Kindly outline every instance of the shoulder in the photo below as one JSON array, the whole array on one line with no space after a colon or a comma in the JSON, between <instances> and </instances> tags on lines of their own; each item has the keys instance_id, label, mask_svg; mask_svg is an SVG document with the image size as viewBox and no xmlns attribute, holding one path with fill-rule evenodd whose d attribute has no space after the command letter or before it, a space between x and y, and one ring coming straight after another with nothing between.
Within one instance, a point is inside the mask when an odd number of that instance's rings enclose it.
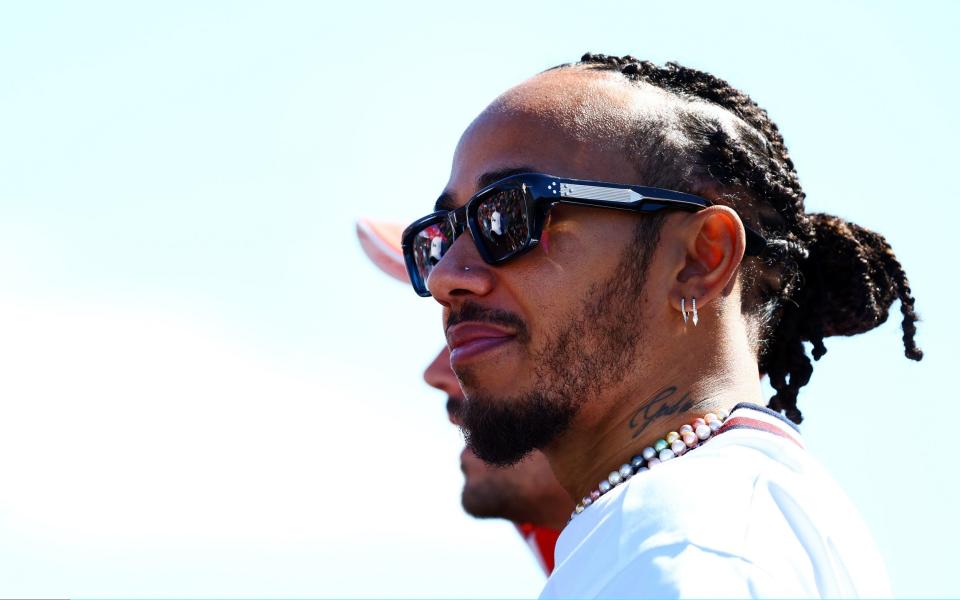
<instances>
[{"instance_id":1,"label":"shoulder","mask_svg":"<svg viewBox=\"0 0 960 600\"><path fill-rule=\"evenodd\" d=\"M641 540L644 547L685 542L722 554L749 557L751 548L748 544L750 531L762 523L783 518L782 506L768 501L769 497L762 491L773 486L786 490L788 496L807 488L823 487L804 452L785 441L768 436L760 437L750 432L731 431L686 456L670 461L636 477L627 484L618 508L624 521L622 543L633 547Z\"/></svg>"},{"instance_id":2,"label":"shoulder","mask_svg":"<svg viewBox=\"0 0 960 600\"><path fill-rule=\"evenodd\" d=\"M565 558L574 571L591 562L608 574L593 581L593 591L584 595L635 595L639 588L660 595L730 595L751 596L888 595L882 564L864 525L840 489L809 454L793 441L756 431L733 429L693 452L640 474L602 498L593 515L579 524L580 516L571 523L570 538L563 550L558 549L558 563ZM705 568L719 589L689 588L701 579Z\"/></svg>"}]
</instances>

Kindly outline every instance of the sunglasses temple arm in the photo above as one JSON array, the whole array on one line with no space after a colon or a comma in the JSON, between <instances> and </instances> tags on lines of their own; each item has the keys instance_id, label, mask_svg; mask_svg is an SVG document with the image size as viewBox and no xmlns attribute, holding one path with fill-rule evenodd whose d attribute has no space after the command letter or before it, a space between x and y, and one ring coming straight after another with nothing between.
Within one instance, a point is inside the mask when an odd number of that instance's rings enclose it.
<instances>
[{"instance_id":1,"label":"sunglasses temple arm","mask_svg":"<svg viewBox=\"0 0 960 600\"><path fill-rule=\"evenodd\" d=\"M670 198L644 197L642 200L632 203L636 208L642 212L651 212L659 210L663 208L685 208L699 210L709 205L697 201L678 198ZM744 224L746 239L746 255L751 256L758 256L767 248L767 241L760 233Z\"/></svg>"},{"instance_id":2,"label":"sunglasses temple arm","mask_svg":"<svg viewBox=\"0 0 960 600\"><path fill-rule=\"evenodd\" d=\"M749 256L759 256L763 253L767 246L767 240L758 232L749 227L745 226L746 242L745 254Z\"/></svg>"}]
</instances>

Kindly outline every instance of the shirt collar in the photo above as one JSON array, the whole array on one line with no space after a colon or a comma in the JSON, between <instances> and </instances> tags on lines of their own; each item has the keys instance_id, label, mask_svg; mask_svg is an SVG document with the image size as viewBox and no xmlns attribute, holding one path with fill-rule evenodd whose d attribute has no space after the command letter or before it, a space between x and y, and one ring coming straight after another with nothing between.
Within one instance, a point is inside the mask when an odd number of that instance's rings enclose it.
<instances>
[{"instance_id":1,"label":"shirt collar","mask_svg":"<svg viewBox=\"0 0 960 600\"><path fill-rule=\"evenodd\" d=\"M798 426L780 413L769 408L751 403L739 403L733 409L721 428L718 430L718 434L737 429L748 429L766 432L789 440L804 449Z\"/></svg>"}]
</instances>

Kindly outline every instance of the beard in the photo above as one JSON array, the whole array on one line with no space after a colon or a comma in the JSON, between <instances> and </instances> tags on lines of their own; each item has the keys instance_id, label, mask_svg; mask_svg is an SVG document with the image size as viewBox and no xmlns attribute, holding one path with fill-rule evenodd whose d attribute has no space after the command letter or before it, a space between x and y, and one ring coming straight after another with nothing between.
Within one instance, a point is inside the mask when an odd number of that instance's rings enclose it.
<instances>
[{"instance_id":1,"label":"beard","mask_svg":"<svg viewBox=\"0 0 960 600\"><path fill-rule=\"evenodd\" d=\"M648 266L658 240L660 219L641 219L634 239L622 255L611 277L590 287L579 305L563 320L560 328L549 336L541 350L532 354L537 388L509 397L493 397L485 394L468 368L457 373L464 390L470 390L461 411L462 427L468 447L485 462L500 466L511 466L536 449L542 449L566 432L584 404L603 390L620 383L637 363L642 336L640 303ZM528 328L518 316L502 311L493 311L468 303L448 323L458 320L484 320L514 327L518 332L518 340L529 344Z\"/></svg>"}]
</instances>

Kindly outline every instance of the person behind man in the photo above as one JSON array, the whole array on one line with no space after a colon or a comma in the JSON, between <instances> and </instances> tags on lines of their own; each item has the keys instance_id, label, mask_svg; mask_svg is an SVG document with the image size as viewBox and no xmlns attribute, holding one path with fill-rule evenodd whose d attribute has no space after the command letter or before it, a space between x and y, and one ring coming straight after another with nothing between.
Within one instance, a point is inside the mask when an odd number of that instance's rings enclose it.
<instances>
[{"instance_id":1,"label":"person behind man","mask_svg":"<svg viewBox=\"0 0 960 600\"><path fill-rule=\"evenodd\" d=\"M513 522L547 575L554 569L554 551L557 538L575 504L556 480L544 455L536 451L509 468L494 467L483 462L471 451L465 448L460 456L464 482L461 499L465 513L478 518L502 518ZM409 283L404 265L400 242L402 226L365 219L357 222L357 235L366 254L381 271L405 283ZM424 382L447 395L446 408L449 420L455 425L461 425L459 416L464 397L458 381L450 366L448 349L445 345L423 373Z\"/></svg>"},{"instance_id":2,"label":"person behind man","mask_svg":"<svg viewBox=\"0 0 960 600\"><path fill-rule=\"evenodd\" d=\"M535 449L543 450L561 484L578 503L557 544L556 564L542 597L730 597L889 596L883 563L854 507L806 450L795 426L803 420L796 399L813 372L803 342L810 342L815 360L825 354L824 337L862 333L884 322L893 301L900 299L906 356L916 360L914 300L904 272L884 237L835 216L804 211L804 193L778 127L747 95L712 75L673 63L661 66L627 57L586 54L579 63L557 66L503 93L465 131L454 154L451 177L433 212L403 232L404 257L415 291L440 303L453 366L467 397L461 413L469 447L489 464L510 465ZM475 216L492 208L523 215L501 236L492 236ZM435 266L417 262L415 249L440 239L443 255ZM760 406L760 373L766 373L775 392L767 407ZM860 423L850 423L851 444L870 439Z\"/></svg>"}]
</instances>

